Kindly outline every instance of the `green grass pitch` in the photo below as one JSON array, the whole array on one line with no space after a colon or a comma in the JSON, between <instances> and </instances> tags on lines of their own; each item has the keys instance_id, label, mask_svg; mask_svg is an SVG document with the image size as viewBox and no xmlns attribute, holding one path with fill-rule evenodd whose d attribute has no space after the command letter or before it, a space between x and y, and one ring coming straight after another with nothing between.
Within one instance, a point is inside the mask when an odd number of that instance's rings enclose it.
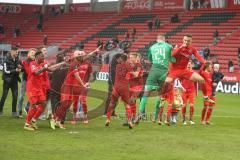
<instances>
[{"instance_id":1,"label":"green grass pitch","mask_svg":"<svg viewBox=\"0 0 240 160\"><path fill-rule=\"evenodd\" d=\"M23 130L24 119L15 119L10 117L11 111L11 93L9 93L8 98L5 103L4 116L0 118L0 160L81 160L172 160L240 160L240 99L239 95L231 95L218 93L217 98L217 105L214 110L212 119L213 125L207 126L200 125L200 113L202 106L202 100L201 95L198 95L195 112L195 119L196 125L192 126L183 126L179 123L177 126L159 126L156 124L145 122L141 123L132 130L122 126L122 120L117 119L113 119L109 128L104 127L105 118L99 117L92 119L88 125L84 125L80 123L74 126L67 122L67 130L62 130L58 129L54 131L50 129L48 121L39 121L39 130L32 132ZM90 110L94 110L98 105L102 103L101 99L91 97L88 100ZM100 90L107 90L107 85L103 82L94 82L91 87ZM148 103L147 112L153 112L154 100L151 98ZM123 106L121 102L117 108L117 112L123 112ZM0 90L2 94L2 81L0 81ZM98 94L96 97L103 96ZM96 111L104 110L102 108Z\"/></svg>"}]
</instances>

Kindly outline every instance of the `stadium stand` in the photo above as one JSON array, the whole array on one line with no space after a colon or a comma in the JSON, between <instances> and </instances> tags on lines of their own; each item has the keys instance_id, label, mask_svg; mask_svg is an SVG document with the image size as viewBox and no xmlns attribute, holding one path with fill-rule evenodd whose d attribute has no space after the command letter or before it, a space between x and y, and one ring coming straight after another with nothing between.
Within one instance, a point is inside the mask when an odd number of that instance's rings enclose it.
<instances>
[{"instance_id":1,"label":"stadium stand","mask_svg":"<svg viewBox=\"0 0 240 160\"><path fill-rule=\"evenodd\" d=\"M54 17L49 15L45 18L43 26L43 32L38 32L36 28L37 20L36 16L32 15L16 14L11 14L7 16L1 15L1 21L7 28L7 33L3 40L3 41L14 44L20 44L20 48L27 48L36 47L42 44L43 36L48 34L48 44L55 44L64 49L70 48L78 43L83 43L87 52L95 48L98 40L106 41L112 38L118 37L121 41L122 40L127 31L133 26L136 28L137 32L135 41L130 49L133 51L138 51L145 55L147 50L152 43L154 43L157 33L166 33L169 43L175 44L180 42L184 34L189 33L193 34L193 43L197 48L199 50L203 50L206 46L210 47L211 55L214 55L222 65L223 72L227 72L228 64L228 60L232 59L235 66L235 72L239 73L238 49L240 30L239 26L240 22L240 11L235 9L201 9L193 11L173 10L156 11L137 13L123 13L119 14L110 12L106 13L84 13L80 14L72 13L65 14ZM148 21L156 17L157 15L161 21L161 26L159 30L151 32L148 31L147 22ZM13 37L13 28L18 25L21 31L21 35L15 39ZM179 16L180 22L171 24L170 19L176 12ZM219 38L217 44L213 45L214 38L212 33L217 29L219 33Z\"/></svg>"}]
</instances>

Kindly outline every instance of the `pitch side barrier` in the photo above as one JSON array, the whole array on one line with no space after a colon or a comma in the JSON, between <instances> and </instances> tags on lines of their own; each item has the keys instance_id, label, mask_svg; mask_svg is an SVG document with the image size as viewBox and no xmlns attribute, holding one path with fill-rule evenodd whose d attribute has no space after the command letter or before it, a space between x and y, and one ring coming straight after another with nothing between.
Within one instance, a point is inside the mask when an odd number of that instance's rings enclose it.
<instances>
[{"instance_id":1,"label":"pitch side barrier","mask_svg":"<svg viewBox=\"0 0 240 160\"><path fill-rule=\"evenodd\" d=\"M240 94L240 74L227 74L223 79L223 81L219 82L216 88L217 93L218 92L230 94ZM109 75L108 70L104 69L96 73L96 80L101 81L108 81Z\"/></svg>"}]
</instances>

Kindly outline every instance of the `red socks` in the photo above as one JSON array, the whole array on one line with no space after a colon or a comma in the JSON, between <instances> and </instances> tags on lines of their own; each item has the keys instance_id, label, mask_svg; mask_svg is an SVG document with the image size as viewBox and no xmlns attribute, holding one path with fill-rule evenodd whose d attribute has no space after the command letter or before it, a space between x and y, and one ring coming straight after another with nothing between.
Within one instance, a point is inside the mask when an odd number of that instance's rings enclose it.
<instances>
[{"instance_id":1,"label":"red socks","mask_svg":"<svg viewBox=\"0 0 240 160\"><path fill-rule=\"evenodd\" d=\"M209 107L207 113L206 121L209 122L210 119L212 114L213 108L211 107Z\"/></svg>"},{"instance_id":2,"label":"red socks","mask_svg":"<svg viewBox=\"0 0 240 160\"><path fill-rule=\"evenodd\" d=\"M168 104L167 113L167 122L170 122L171 117L172 113L172 104Z\"/></svg>"},{"instance_id":3,"label":"red socks","mask_svg":"<svg viewBox=\"0 0 240 160\"><path fill-rule=\"evenodd\" d=\"M44 106L40 105L38 106L37 107L36 112L33 117L33 119L38 120L38 119L43 112L45 108Z\"/></svg>"},{"instance_id":4,"label":"red socks","mask_svg":"<svg viewBox=\"0 0 240 160\"><path fill-rule=\"evenodd\" d=\"M37 111L37 109L30 106L26 119L26 123L29 124L30 124L33 117Z\"/></svg>"},{"instance_id":5,"label":"red socks","mask_svg":"<svg viewBox=\"0 0 240 160\"><path fill-rule=\"evenodd\" d=\"M136 115L136 104L133 104L131 107L132 117L135 117Z\"/></svg>"},{"instance_id":6,"label":"red socks","mask_svg":"<svg viewBox=\"0 0 240 160\"><path fill-rule=\"evenodd\" d=\"M159 113L159 117L160 121L162 121L162 117L164 109L164 107L160 107Z\"/></svg>"},{"instance_id":7,"label":"red socks","mask_svg":"<svg viewBox=\"0 0 240 160\"><path fill-rule=\"evenodd\" d=\"M82 107L84 113L87 114L88 110L87 107L86 96L80 96L80 100Z\"/></svg>"},{"instance_id":8,"label":"red socks","mask_svg":"<svg viewBox=\"0 0 240 160\"><path fill-rule=\"evenodd\" d=\"M194 108L194 106L190 106L190 120L193 120Z\"/></svg>"},{"instance_id":9,"label":"red socks","mask_svg":"<svg viewBox=\"0 0 240 160\"><path fill-rule=\"evenodd\" d=\"M132 114L131 107L128 105L126 105L126 113L128 122L131 122L132 118Z\"/></svg>"},{"instance_id":10,"label":"red socks","mask_svg":"<svg viewBox=\"0 0 240 160\"><path fill-rule=\"evenodd\" d=\"M201 121L204 121L206 113L207 107L204 107L202 111L202 114Z\"/></svg>"},{"instance_id":11,"label":"red socks","mask_svg":"<svg viewBox=\"0 0 240 160\"><path fill-rule=\"evenodd\" d=\"M182 108L182 112L183 120L185 120L186 114L186 104L184 104L184 106Z\"/></svg>"}]
</instances>

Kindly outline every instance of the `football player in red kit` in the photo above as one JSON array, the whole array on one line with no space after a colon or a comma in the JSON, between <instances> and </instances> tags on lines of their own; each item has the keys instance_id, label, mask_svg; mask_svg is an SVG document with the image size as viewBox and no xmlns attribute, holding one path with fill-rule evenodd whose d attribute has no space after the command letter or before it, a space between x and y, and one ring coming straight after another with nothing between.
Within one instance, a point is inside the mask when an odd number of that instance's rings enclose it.
<instances>
[{"instance_id":1,"label":"football player in red kit","mask_svg":"<svg viewBox=\"0 0 240 160\"><path fill-rule=\"evenodd\" d=\"M183 125L185 125L187 124L186 117L186 107L189 102L190 111L190 115L189 120L191 125L193 125L196 123L193 120L194 108L196 93L196 86L195 82L186 79L182 79L180 80L183 87L182 97L183 101L182 114L183 121ZM190 61L188 63L187 69L191 71L192 71L193 63L194 62Z\"/></svg>"},{"instance_id":2,"label":"football player in red kit","mask_svg":"<svg viewBox=\"0 0 240 160\"><path fill-rule=\"evenodd\" d=\"M204 65L205 61L199 54L195 48L191 45L192 41L192 36L190 35L185 35L183 38L183 43L176 46L173 51L171 56L176 58L176 62L171 64L170 66L170 70L167 77L165 81L167 83L171 83L177 78L183 79L182 78L191 80L192 81L197 82L204 83L204 79L199 74L194 72L187 69L187 65L189 61L193 54L201 63L203 63Z\"/></svg>"},{"instance_id":3,"label":"football player in red kit","mask_svg":"<svg viewBox=\"0 0 240 160\"><path fill-rule=\"evenodd\" d=\"M133 104L133 99L131 98L131 94L129 86L129 82L127 78L126 77L127 73L132 72L133 72L133 70L129 63L128 61L127 63L127 56L125 55L119 55L118 60L119 58L118 63L116 67L116 71L115 82L114 84L110 102L107 113L107 119L105 125L105 126L109 126L112 112L113 112L115 104L116 104L120 96L125 105L126 112L128 124L130 129L134 128L133 127L132 118L132 112L131 107Z\"/></svg>"},{"instance_id":4,"label":"football player in red kit","mask_svg":"<svg viewBox=\"0 0 240 160\"><path fill-rule=\"evenodd\" d=\"M49 76L48 72L43 72L42 78L41 76L43 83L44 81L43 86L43 90L46 96L46 99L48 102L49 96L50 85ZM47 48L44 46L40 47L37 50L43 53L46 58L47 54ZM46 117L44 113L40 116L40 119L44 120L45 118L46 120ZM48 107L46 108L48 113L48 117L51 113L51 111L49 111L51 107L49 109L49 105L47 105ZM45 65L50 65L46 59L45 59L43 63L44 65L47 64Z\"/></svg>"},{"instance_id":5,"label":"football player in red kit","mask_svg":"<svg viewBox=\"0 0 240 160\"><path fill-rule=\"evenodd\" d=\"M198 73L188 70L187 67L189 61L193 54L201 63L205 64L205 60L201 57L197 51L194 46L191 45L192 41L192 36L187 34L183 38L183 43L175 46L175 47L172 53L172 57L175 57L176 61L175 63L171 63L169 67L170 69L167 77L165 81L167 83L172 83L175 79L179 78L180 79L187 79L195 82L204 83L204 78L199 75ZM173 103L169 103L168 108L168 114L169 116L172 109L171 108L171 104Z\"/></svg>"},{"instance_id":6,"label":"football player in red kit","mask_svg":"<svg viewBox=\"0 0 240 160\"><path fill-rule=\"evenodd\" d=\"M215 102L215 99L213 99L212 94L212 87L213 89L212 83L213 85L212 76L213 71L212 66L212 64L210 62L206 62L204 66L203 64L199 71L200 75L205 78L205 83L201 85L203 95L204 99L204 107L202 111L201 123L204 124L209 124L209 119L211 115L212 111L212 107Z\"/></svg>"},{"instance_id":7,"label":"football player in red kit","mask_svg":"<svg viewBox=\"0 0 240 160\"><path fill-rule=\"evenodd\" d=\"M159 108L160 107L158 115L158 124L161 125L162 125L163 121L163 117L164 107L166 104L167 103L168 107L167 105L168 112L167 110L167 115L165 120L165 124L170 125L170 121L171 115L172 105L174 97L174 95L173 84L171 83L167 84L166 82L161 89L161 93L160 97L161 101ZM155 122L155 121L156 120L152 121Z\"/></svg>"},{"instance_id":8,"label":"football player in red kit","mask_svg":"<svg viewBox=\"0 0 240 160\"><path fill-rule=\"evenodd\" d=\"M36 60L31 62L29 68L28 74L27 89L27 95L30 103L30 107L26 118L26 122L24 128L24 129L29 130L33 130L38 129L36 122L44 110L45 109L46 101L46 97L44 85L43 77L43 73L47 71L52 70L59 65L55 65L50 67L49 68L47 64L44 64L44 55L42 52L38 51L37 53L36 51L35 58Z\"/></svg>"},{"instance_id":9,"label":"football player in red kit","mask_svg":"<svg viewBox=\"0 0 240 160\"><path fill-rule=\"evenodd\" d=\"M61 100L60 104L57 108L51 120L50 119L50 124L51 128L55 130L56 125L57 126L62 129L66 129L63 123L64 123L65 118L67 109L70 108L71 105L75 97L76 100L80 95L81 95L83 90L85 90L89 87L89 83L82 80L80 76L79 69L81 64L86 60L93 56L98 52L100 47L97 48L97 49L90 53L86 55L83 51L76 50L74 53L74 58L70 65L68 73L66 78L61 88Z\"/></svg>"},{"instance_id":10,"label":"football player in red kit","mask_svg":"<svg viewBox=\"0 0 240 160\"><path fill-rule=\"evenodd\" d=\"M81 89L81 92L79 97L74 97L73 99L74 103L73 108L73 121L71 121L72 124L76 124L76 114L78 109L78 105L79 99L83 109L84 115L83 123L86 124L88 123L87 112L88 112L87 103L87 94L89 87L86 87ZM92 65L87 61L85 61L79 65L79 71L78 69L79 75L80 77L83 82L89 86L90 83L89 82L92 71ZM83 52L82 51L82 55L84 55L87 53Z\"/></svg>"},{"instance_id":11,"label":"football player in red kit","mask_svg":"<svg viewBox=\"0 0 240 160\"><path fill-rule=\"evenodd\" d=\"M129 81L131 96L131 97L133 101L133 105L131 106L132 114L132 118L134 119L136 115L136 101L139 97L140 93L142 92L144 83L143 76L143 68L141 62L140 64L141 57L139 53L135 52L131 52L129 56L129 60L130 66L134 72L128 72L126 76L126 79L130 80ZM138 74L135 74L136 73Z\"/></svg>"}]
</instances>

